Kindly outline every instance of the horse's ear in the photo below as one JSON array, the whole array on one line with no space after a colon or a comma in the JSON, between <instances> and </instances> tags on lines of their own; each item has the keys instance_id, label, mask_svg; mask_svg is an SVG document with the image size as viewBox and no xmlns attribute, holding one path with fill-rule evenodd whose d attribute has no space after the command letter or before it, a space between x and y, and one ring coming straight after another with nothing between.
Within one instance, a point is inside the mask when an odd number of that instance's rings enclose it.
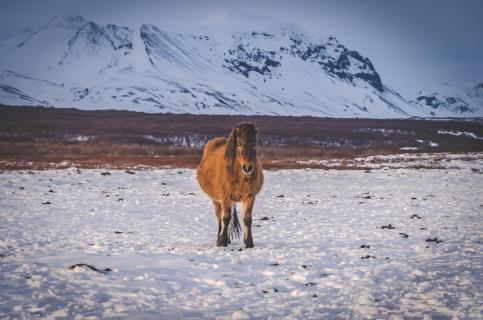
<instances>
[{"instance_id":1,"label":"horse's ear","mask_svg":"<svg viewBox=\"0 0 483 320\"><path fill-rule=\"evenodd\" d=\"M236 155L237 135L239 130L240 129L237 128L233 129L228 138L228 140L225 152L225 158L232 164L234 160L236 156Z\"/></svg>"}]
</instances>

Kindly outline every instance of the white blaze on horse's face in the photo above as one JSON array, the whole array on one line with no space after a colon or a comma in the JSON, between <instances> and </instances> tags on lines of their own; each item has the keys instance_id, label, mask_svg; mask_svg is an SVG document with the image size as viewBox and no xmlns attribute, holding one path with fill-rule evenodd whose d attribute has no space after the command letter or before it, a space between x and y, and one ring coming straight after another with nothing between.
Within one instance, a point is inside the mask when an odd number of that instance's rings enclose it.
<instances>
[{"instance_id":1,"label":"white blaze on horse's face","mask_svg":"<svg viewBox=\"0 0 483 320\"><path fill-rule=\"evenodd\" d=\"M253 171L253 165L251 164L247 164L249 165L242 165L242 172L245 176L250 177L252 175Z\"/></svg>"},{"instance_id":2,"label":"white blaze on horse's face","mask_svg":"<svg viewBox=\"0 0 483 320\"><path fill-rule=\"evenodd\" d=\"M241 166L241 170L244 175L248 177L249 177L253 174L254 170L254 165L256 153L256 145L246 144L240 143L240 141L237 145L237 156Z\"/></svg>"},{"instance_id":3,"label":"white blaze on horse's face","mask_svg":"<svg viewBox=\"0 0 483 320\"><path fill-rule=\"evenodd\" d=\"M256 154L257 136L258 130L255 134L247 135L239 135L237 138L237 146L236 144L237 152L237 157L241 167L242 174L247 177L251 177L254 172L255 168Z\"/></svg>"}]
</instances>

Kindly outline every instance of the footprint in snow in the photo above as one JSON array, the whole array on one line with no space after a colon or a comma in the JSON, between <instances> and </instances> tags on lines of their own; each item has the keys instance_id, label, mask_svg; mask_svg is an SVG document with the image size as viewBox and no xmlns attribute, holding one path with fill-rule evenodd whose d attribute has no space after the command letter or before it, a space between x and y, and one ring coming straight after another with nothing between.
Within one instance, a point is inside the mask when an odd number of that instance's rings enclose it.
<instances>
[{"instance_id":1,"label":"footprint in snow","mask_svg":"<svg viewBox=\"0 0 483 320\"><path fill-rule=\"evenodd\" d=\"M435 242L437 244L441 242L443 242L443 240L441 240L436 237L434 238L428 238L424 241L429 242Z\"/></svg>"},{"instance_id":2,"label":"footprint in snow","mask_svg":"<svg viewBox=\"0 0 483 320\"><path fill-rule=\"evenodd\" d=\"M305 204L310 205L318 204L320 202L317 200L313 200L315 201L310 201L306 202L304 201L301 203Z\"/></svg>"},{"instance_id":3,"label":"footprint in snow","mask_svg":"<svg viewBox=\"0 0 483 320\"><path fill-rule=\"evenodd\" d=\"M318 284L314 282L313 282L307 282L309 283L305 283L304 285L305 287L314 286Z\"/></svg>"},{"instance_id":4,"label":"footprint in snow","mask_svg":"<svg viewBox=\"0 0 483 320\"><path fill-rule=\"evenodd\" d=\"M276 293L279 292L277 288L273 288L268 290L272 290L272 293ZM271 293L269 292L271 291L263 290L261 291L265 294Z\"/></svg>"},{"instance_id":5,"label":"footprint in snow","mask_svg":"<svg viewBox=\"0 0 483 320\"><path fill-rule=\"evenodd\" d=\"M82 263L78 263L78 264L71 265L68 269L69 270L74 270L78 268L85 268L101 273L106 274L109 272L114 271L110 268L106 268L103 270L101 270L91 265Z\"/></svg>"},{"instance_id":6,"label":"footprint in snow","mask_svg":"<svg viewBox=\"0 0 483 320\"><path fill-rule=\"evenodd\" d=\"M397 229L393 226L391 225L393 224L391 224L387 225L381 226L381 229Z\"/></svg>"}]
</instances>

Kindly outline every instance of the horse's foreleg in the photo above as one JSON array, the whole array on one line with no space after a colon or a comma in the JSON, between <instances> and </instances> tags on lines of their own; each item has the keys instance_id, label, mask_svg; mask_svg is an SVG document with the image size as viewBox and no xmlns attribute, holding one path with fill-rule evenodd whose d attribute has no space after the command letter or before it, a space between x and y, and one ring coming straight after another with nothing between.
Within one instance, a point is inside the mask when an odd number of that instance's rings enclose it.
<instances>
[{"instance_id":1,"label":"horse's foreleg","mask_svg":"<svg viewBox=\"0 0 483 320\"><path fill-rule=\"evenodd\" d=\"M227 204L222 204L221 207L221 217L220 221L221 229L218 235L217 244L217 246L224 247L226 247L229 242L228 233L228 226L230 222L231 218L231 204L229 203Z\"/></svg>"},{"instance_id":2,"label":"horse's foreleg","mask_svg":"<svg viewBox=\"0 0 483 320\"><path fill-rule=\"evenodd\" d=\"M255 198L254 197L250 197L244 200L243 201L243 210L242 214L243 218L243 222L244 240L246 248L253 248L254 246L253 242L251 229L252 221L252 210L254 203Z\"/></svg>"}]
</instances>

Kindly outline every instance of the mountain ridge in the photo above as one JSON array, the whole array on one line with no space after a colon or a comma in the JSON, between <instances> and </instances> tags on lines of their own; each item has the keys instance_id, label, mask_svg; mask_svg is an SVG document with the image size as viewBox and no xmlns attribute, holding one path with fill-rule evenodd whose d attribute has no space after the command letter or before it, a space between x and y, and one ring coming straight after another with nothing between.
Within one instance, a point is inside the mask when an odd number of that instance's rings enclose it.
<instances>
[{"instance_id":1,"label":"mountain ridge","mask_svg":"<svg viewBox=\"0 0 483 320\"><path fill-rule=\"evenodd\" d=\"M0 84L17 90L35 101L40 101L49 106L76 107L82 109L125 109L134 111L215 114L259 114L383 118L429 117L441 114L418 97L411 101L386 85L369 58L343 45L333 36L315 38L293 24L273 25L262 30L249 30L233 32L218 31L208 34L166 32L151 24L144 24L138 29L110 24L102 25L77 17L57 17L42 25L30 28L0 44ZM471 108L449 111L444 115L472 116L481 114L481 108ZM8 94L0 97L0 103L9 104ZM28 60L33 55L38 59Z\"/></svg>"}]
</instances>

